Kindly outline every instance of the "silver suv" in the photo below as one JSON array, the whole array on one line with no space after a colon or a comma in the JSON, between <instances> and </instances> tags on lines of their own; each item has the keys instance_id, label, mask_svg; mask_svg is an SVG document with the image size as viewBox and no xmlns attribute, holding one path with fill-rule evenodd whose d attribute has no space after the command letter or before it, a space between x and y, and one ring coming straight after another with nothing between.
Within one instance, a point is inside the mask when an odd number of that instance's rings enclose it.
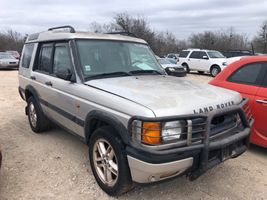
<instances>
[{"instance_id":1,"label":"silver suv","mask_svg":"<svg viewBox=\"0 0 267 200\"><path fill-rule=\"evenodd\" d=\"M186 174L192 181L212 167L227 159L236 157L247 150L250 127L242 108L246 102L238 93L228 90L205 84L194 83L182 78L167 76L157 61L152 51L144 40L119 34L100 34L76 32L71 26L51 28L45 32L29 35L24 46L19 69L19 92L22 98L27 102L26 111L31 128L34 132L39 133L49 129L52 122L57 124L69 132L78 136L89 146L89 157L92 170L98 184L108 195L119 195L132 188L132 183L147 183L159 181L179 175Z\"/></svg>"}]
</instances>

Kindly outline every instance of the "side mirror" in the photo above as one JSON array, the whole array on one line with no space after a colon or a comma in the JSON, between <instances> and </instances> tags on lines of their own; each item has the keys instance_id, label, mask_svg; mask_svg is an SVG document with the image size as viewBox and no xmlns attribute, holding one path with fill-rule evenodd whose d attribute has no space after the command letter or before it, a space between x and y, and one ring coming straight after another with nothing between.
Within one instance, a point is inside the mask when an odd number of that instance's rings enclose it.
<instances>
[{"instance_id":1,"label":"side mirror","mask_svg":"<svg viewBox=\"0 0 267 200\"><path fill-rule=\"evenodd\" d=\"M208 56L204 56L201 58L206 59L208 60L209 59Z\"/></svg>"},{"instance_id":2,"label":"side mirror","mask_svg":"<svg viewBox=\"0 0 267 200\"><path fill-rule=\"evenodd\" d=\"M70 69L60 69L62 70L58 70L55 74L58 78L60 78L64 80L71 81L72 77L72 73Z\"/></svg>"}]
</instances>

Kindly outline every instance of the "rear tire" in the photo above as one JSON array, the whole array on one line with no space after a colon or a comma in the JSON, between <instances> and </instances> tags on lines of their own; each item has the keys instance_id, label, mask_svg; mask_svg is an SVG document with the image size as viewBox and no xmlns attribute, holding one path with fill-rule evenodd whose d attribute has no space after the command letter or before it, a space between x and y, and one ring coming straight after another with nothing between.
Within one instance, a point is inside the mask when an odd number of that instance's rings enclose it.
<instances>
[{"instance_id":1,"label":"rear tire","mask_svg":"<svg viewBox=\"0 0 267 200\"><path fill-rule=\"evenodd\" d=\"M132 189L132 180L129 167L127 158L124 152L123 144L120 138L111 127L105 126L106 127L101 127L94 131L94 132L90 139L89 146L89 156L91 168L95 178L98 184L104 192L112 196L117 196L122 194Z\"/></svg>"},{"instance_id":2,"label":"rear tire","mask_svg":"<svg viewBox=\"0 0 267 200\"><path fill-rule=\"evenodd\" d=\"M189 64L183 63L182 65L185 69L186 67L186 72L189 73L190 73L190 69L188 65Z\"/></svg>"},{"instance_id":3,"label":"rear tire","mask_svg":"<svg viewBox=\"0 0 267 200\"><path fill-rule=\"evenodd\" d=\"M31 96L27 101L27 111L29 123L31 127L32 131L33 131L36 133L40 133L49 129L50 127L50 122L43 113L38 104L37 103L37 102L33 96Z\"/></svg>"},{"instance_id":4,"label":"rear tire","mask_svg":"<svg viewBox=\"0 0 267 200\"><path fill-rule=\"evenodd\" d=\"M220 67L218 66L212 66L210 70L210 75L211 73L212 77L216 77L221 71Z\"/></svg>"}]
</instances>

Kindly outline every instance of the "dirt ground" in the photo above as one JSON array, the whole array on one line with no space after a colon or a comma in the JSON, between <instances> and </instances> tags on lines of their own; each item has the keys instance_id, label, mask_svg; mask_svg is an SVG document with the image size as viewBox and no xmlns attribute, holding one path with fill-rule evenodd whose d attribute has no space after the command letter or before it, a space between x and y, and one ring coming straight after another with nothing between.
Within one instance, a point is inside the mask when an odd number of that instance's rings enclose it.
<instances>
[{"instance_id":1,"label":"dirt ground","mask_svg":"<svg viewBox=\"0 0 267 200\"><path fill-rule=\"evenodd\" d=\"M52 130L43 134L34 134L31 130L24 112L25 102L22 101L18 93L18 86L17 71L0 71L0 145L2 146L3 158L3 164L0 176L0 199L3 200L23 199L27 200L36 199L58 199L62 200L69 199L113 199L105 194L98 186L93 176L89 165L88 158L87 146L73 136L58 128ZM146 186L136 186L134 190L118 198L121 199L227 199L267 199L267 149L252 146L245 154L235 159L229 160L214 168L192 183L184 177L179 177L163 183ZM196 80L202 82L207 82L211 76L203 75L195 75L189 74L187 78Z\"/></svg>"}]
</instances>

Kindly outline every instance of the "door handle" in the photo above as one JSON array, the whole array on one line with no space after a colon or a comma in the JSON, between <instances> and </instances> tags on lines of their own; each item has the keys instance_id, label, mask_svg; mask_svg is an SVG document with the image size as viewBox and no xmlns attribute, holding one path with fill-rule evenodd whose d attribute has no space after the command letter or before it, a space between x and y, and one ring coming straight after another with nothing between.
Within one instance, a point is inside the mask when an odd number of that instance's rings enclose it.
<instances>
[{"instance_id":1,"label":"door handle","mask_svg":"<svg viewBox=\"0 0 267 200\"><path fill-rule=\"evenodd\" d=\"M267 100L256 100L257 103L266 104L267 104Z\"/></svg>"},{"instance_id":2,"label":"door handle","mask_svg":"<svg viewBox=\"0 0 267 200\"><path fill-rule=\"evenodd\" d=\"M187 60L190 61L190 59Z\"/></svg>"},{"instance_id":3,"label":"door handle","mask_svg":"<svg viewBox=\"0 0 267 200\"><path fill-rule=\"evenodd\" d=\"M31 76L29 77L33 80L36 80L36 77L35 76Z\"/></svg>"},{"instance_id":4,"label":"door handle","mask_svg":"<svg viewBox=\"0 0 267 200\"><path fill-rule=\"evenodd\" d=\"M52 86L53 85L51 81L48 81L44 83L48 86Z\"/></svg>"}]
</instances>

